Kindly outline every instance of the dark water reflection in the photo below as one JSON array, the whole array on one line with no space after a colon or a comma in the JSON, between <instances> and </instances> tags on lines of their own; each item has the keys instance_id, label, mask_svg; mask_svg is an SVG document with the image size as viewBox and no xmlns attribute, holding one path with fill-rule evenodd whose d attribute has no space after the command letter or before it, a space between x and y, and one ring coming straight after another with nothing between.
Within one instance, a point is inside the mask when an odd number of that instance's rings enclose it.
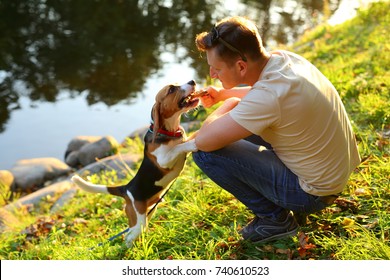
<instances>
[{"instance_id":1,"label":"dark water reflection","mask_svg":"<svg viewBox=\"0 0 390 280\"><path fill-rule=\"evenodd\" d=\"M207 65L196 50L194 44L194 38L197 33L209 29L216 20L230 13L225 9L226 1L186 0L116 0L64 0L60 1L46 0L0 0L0 133L4 131L13 110L19 110L19 96L28 96L29 100L55 102L62 88L75 96L84 91L89 93L85 96L89 105L101 102L111 106L123 100L130 100L139 94L148 78L162 67L160 56L162 52L175 53L178 62L189 57L191 65L196 71L198 78L204 79L208 72ZM251 18L256 19L266 43L273 42L286 43L298 36L305 28L311 27L323 18L324 4L330 1L316 0L286 1L270 0L259 1L248 0L241 1ZM332 13L340 3L335 0L326 5ZM179 48L185 51L177 52ZM276 20L279 24L272 24Z\"/></svg>"}]
</instances>

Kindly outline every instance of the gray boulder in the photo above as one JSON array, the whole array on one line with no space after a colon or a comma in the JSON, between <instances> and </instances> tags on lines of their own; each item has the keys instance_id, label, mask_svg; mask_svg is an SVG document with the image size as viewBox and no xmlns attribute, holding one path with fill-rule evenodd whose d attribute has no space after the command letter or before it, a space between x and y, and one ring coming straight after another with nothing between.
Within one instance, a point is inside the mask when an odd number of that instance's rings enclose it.
<instances>
[{"instance_id":1,"label":"gray boulder","mask_svg":"<svg viewBox=\"0 0 390 280\"><path fill-rule=\"evenodd\" d=\"M58 196L63 193L74 187L74 184L67 177L67 179L57 182L25 196L9 204L2 208L10 212L17 211L22 206L29 205L33 207L37 207L42 200L44 198L49 196L53 197Z\"/></svg>"},{"instance_id":2,"label":"gray boulder","mask_svg":"<svg viewBox=\"0 0 390 280\"><path fill-rule=\"evenodd\" d=\"M0 206L2 206L6 204L12 197L11 190L14 189L14 177L12 173L10 171L6 170L0 170ZM1 228L1 223L0 226Z\"/></svg>"},{"instance_id":3,"label":"gray boulder","mask_svg":"<svg viewBox=\"0 0 390 280\"><path fill-rule=\"evenodd\" d=\"M65 159L67 159L69 155L73 152L80 150L81 147L87 144L93 143L101 139L103 137L99 136L78 136L74 138L69 142L67 149L65 153Z\"/></svg>"},{"instance_id":4,"label":"gray boulder","mask_svg":"<svg viewBox=\"0 0 390 280\"><path fill-rule=\"evenodd\" d=\"M108 171L113 170L117 172L117 178L120 179L125 178L130 169L134 168L135 163L136 163L142 158L142 154L134 154L129 153L125 154L115 155L105 158L101 161L90 164L83 168L77 171L78 174L95 174L104 171Z\"/></svg>"},{"instance_id":5,"label":"gray boulder","mask_svg":"<svg viewBox=\"0 0 390 280\"><path fill-rule=\"evenodd\" d=\"M0 208L0 233L8 229L9 230L15 230L19 225L20 227L20 223L17 217L12 213L3 208Z\"/></svg>"},{"instance_id":6,"label":"gray boulder","mask_svg":"<svg viewBox=\"0 0 390 280\"><path fill-rule=\"evenodd\" d=\"M90 136L92 137L84 136L80 136L73 139L69 144L67 150L65 154L65 162L70 166L76 168L86 166L89 164L94 163L97 159L101 159L116 153L117 149L119 146L118 142L111 136L100 137Z\"/></svg>"},{"instance_id":7,"label":"gray boulder","mask_svg":"<svg viewBox=\"0 0 390 280\"><path fill-rule=\"evenodd\" d=\"M149 129L150 125L146 125L148 126L144 126L139 128L135 130L130 134L127 137L127 138L134 139L137 137L139 137L142 141L144 137L144 136Z\"/></svg>"},{"instance_id":8,"label":"gray boulder","mask_svg":"<svg viewBox=\"0 0 390 280\"><path fill-rule=\"evenodd\" d=\"M6 190L10 190L13 188L14 182L15 180L13 175L10 171L6 170L0 170L0 183L3 187Z\"/></svg>"},{"instance_id":9,"label":"gray boulder","mask_svg":"<svg viewBox=\"0 0 390 280\"><path fill-rule=\"evenodd\" d=\"M71 172L71 168L67 165L58 159L54 158L37 158L33 159L27 159L18 161L10 170L14 177L14 183L13 190L17 191L28 192L34 190L43 186L45 182L55 179L61 176L69 174Z\"/></svg>"}]
</instances>

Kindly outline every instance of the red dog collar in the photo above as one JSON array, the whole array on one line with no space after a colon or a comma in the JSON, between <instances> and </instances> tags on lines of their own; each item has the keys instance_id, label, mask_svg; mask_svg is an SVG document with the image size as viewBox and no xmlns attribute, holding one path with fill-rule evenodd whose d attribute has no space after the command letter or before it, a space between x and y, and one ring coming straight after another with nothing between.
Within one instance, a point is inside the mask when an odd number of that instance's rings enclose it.
<instances>
[{"instance_id":1,"label":"red dog collar","mask_svg":"<svg viewBox=\"0 0 390 280\"><path fill-rule=\"evenodd\" d=\"M183 136L183 133L181 128L179 128L175 131L174 132L165 130L160 128L157 131L158 134L161 134L166 136L178 138ZM149 129L153 132L154 125L152 124L151 124Z\"/></svg>"}]
</instances>

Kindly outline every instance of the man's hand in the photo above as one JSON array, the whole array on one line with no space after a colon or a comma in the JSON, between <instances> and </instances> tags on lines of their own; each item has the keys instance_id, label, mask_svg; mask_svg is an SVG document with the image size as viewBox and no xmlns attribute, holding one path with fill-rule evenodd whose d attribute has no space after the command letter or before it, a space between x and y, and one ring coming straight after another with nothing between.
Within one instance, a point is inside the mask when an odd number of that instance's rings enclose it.
<instances>
[{"instance_id":1,"label":"man's hand","mask_svg":"<svg viewBox=\"0 0 390 280\"><path fill-rule=\"evenodd\" d=\"M207 108L208 108L221 101L222 100L219 100L220 95L219 93L221 89L213 86L210 86L205 89L207 92L208 93L200 97L201 102L204 107Z\"/></svg>"}]
</instances>

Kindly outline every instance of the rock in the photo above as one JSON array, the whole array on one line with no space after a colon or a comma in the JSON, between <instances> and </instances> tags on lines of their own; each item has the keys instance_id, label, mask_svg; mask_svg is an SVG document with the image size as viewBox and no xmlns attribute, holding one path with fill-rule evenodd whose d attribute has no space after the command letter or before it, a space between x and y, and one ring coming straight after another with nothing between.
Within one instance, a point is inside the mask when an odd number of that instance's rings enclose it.
<instances>
[{"instance_id":1,"label":"rock","mask_svg":"<svg viewBox=\"0 0 390 280\"><path fill-rule=\"evenodd\" d=\"M32 190L38 188L42 187L45 182L57 178L61 176L66 175L71 171L70 167L61 161L55 158L37 158L35 159L31 159L21 160L16 163L10 170L14 177L14 189L12 190L18 191L27 192Z\"/></svg>"},{"instance_id":2,"label":"rock","mask_svg":"<svg viewBox=\"0 0 390 280\"><path fill-rule=\"evenodd\" d=\"M12 189L14 184L14 177L12 173L10 171L6 170L0 170L0 184L2 184L6 191Z\"/></svg>"},{"instance_id":3,"label":"rock","mask_svg":"<svg viewBox=\"0 0 390 280\"><path fill-rule=\"evenodd\" d=\"M3 207L6 211L12 212L20 208L21 206L26 205L32 205L36 206L40 203L42 198L49 196L53 196L64 193L66 191L72 188L74 188L74 184L69 180L71 179L68 179L61 181L51 185L43 188L37 191L25 196L18 200Z\"/></svg>"},{"instance_id":4,"label":"rock","mask_svg":"<svg viewBox=\"0 0 390 280\"><path fill-rule=\"evenodd\" d=\"M105 158L102 160L89 165L77 171L81 175L86 173L91 174L95 174L105 170L115 170L119 179L126 177L126 172L128 168L132 168L136 162L137 162L141 159L142 155L128 153L128 154L113 155L113 156Z\"/></svg>"},{"instance_id":5,"label":"rock","mask_svg":"<svg viewBox=\"0 0 390 280\"><path fill-rule=\"evenodd\" d=\"M0 170L0 206L1 206L5 205L8 201L8 200L12 198L11 191L14 187L14 177L12 173L10 171L6 170ZM1 220L0 222L0 228L1 226Z\"/></svg>"},{"instance_id":6,"label":"rock","mask_svg":"<svg viewBox=\"0 0 390 280\"><path fill-rule=\"evenodd\" d=\"M138 137L142 140L143 140L144 136L148 130L150 126L151 125L146 125L148 126L141 127L137 129L127 136L127 138L134 139L137 137Z\"/></svg>"},{"instance_id":7,"label":"rock","mask_svg":"<svg viewBox=\"0 0 390 280\"><path fill-rule=\"evenodd\" d=\"M79 166L80 164L78 156L79 152L77 151L73 151L68 154L66 154L65 162L70 166L75 168Z\"/></svg>"},{"instance_id":8,"label":"rock","mask_svg":"<svg viewBox=\"0 0 390 280\"><path fill-rule=\"evenodd\" d=\"M119 145L117 141L111 136L100 137L90 136L81 136L73 139L68 145L65 155L65 162L70 166L76 168L85 166L92 163L96 161L96 159L101 159L115 153Z\"/></svg>"},{"instance_id":9,"label":"rock","mask_svg":"<svg viewBox=\"0 0 390 280\"><path fill-rule=\"evenodd\" d=\"M81 147L87 144L93 143L101 139L103 137L99 136L80 136L73 138L69 143L67 149L65 153L65 162L67 159L68 155L72 153L73 152L80 150Z\"/></svg>"},{"instance_id":10,"label":"rock","mask_svg":"<svg viewBox=\"0 0 390 280\"><path fill-rule=\"evenodd\" d=\"M7 230L14 230L21 225L18 219L10 212L3 208L0 208L0 232L3 232Z\"/></svg>"},{"instance_id":11,"label":"rock","mask_svg":"<svg viewBox=\"0 0 390 280\"><path fill-rule=\"evenodd\" d=\"M54 203L50 209L50 213L55 213L61 209L67 202L73 198L77 191L77 189L76 187L72 187L64 192L58 200Z\"/></svg>"},{"instance_id":12,"label":"rock","mask_svg":"<svg viewBox=\"0 0 390 280\"><path fill-rule=\"evenodd\" d=\"M118 142L112 137L111 136L108 136L104 137L98 141L82 146L80 150L79 149L78 159L82 166L87 166L87 165L96 161L96 159L101 159L106 157L115 153L117 149L119 146Z\"/></svg>"}]
</instances>

